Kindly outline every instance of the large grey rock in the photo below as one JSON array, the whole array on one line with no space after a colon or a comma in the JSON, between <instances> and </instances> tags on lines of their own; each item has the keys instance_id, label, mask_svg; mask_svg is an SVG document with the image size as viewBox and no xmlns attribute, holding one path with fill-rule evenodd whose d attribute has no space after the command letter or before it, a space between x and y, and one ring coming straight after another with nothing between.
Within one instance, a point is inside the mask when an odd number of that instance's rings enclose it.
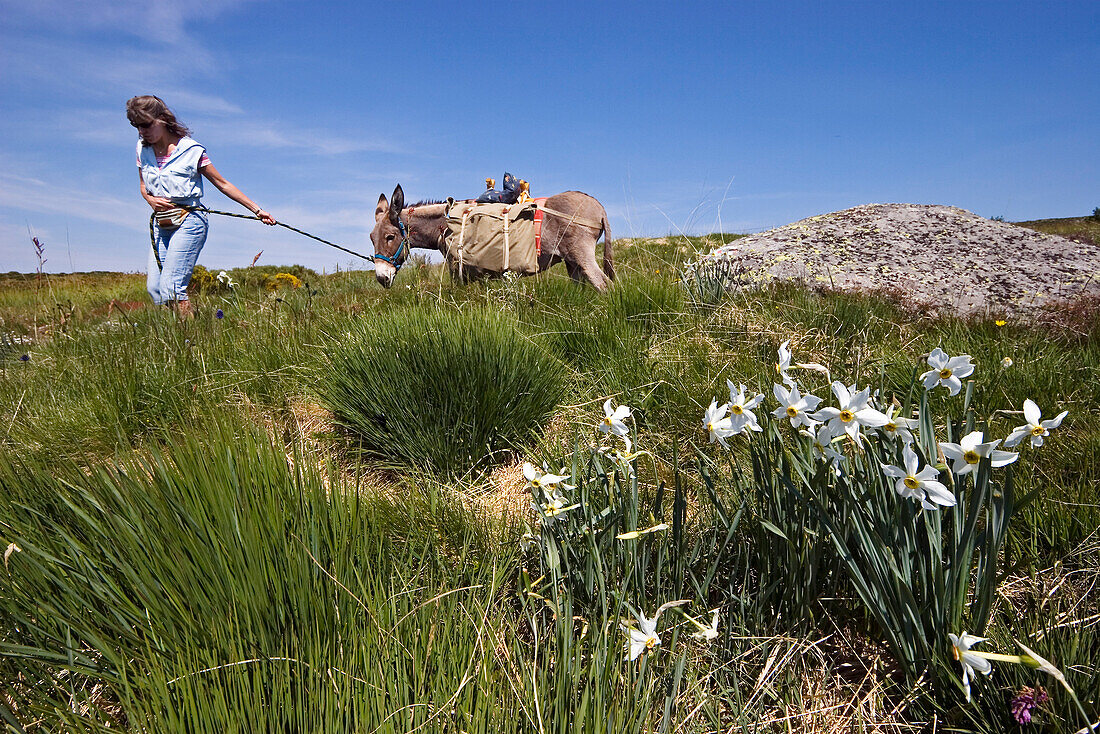
<instances>
[{"instance_id":1,"label":"large grey rock","mask_svg":"<svg viewBox=\"0 0 1100 734\"><path fill-rule=\"evenodd\" d=\"M955 207L906 204L868 204L803 220L728 243L689 267L689 272L723 271L732 282L744 285L760 284L777 279L801 281L813 285L889 292L910 305L943 314L1017 315L1057 300L1072 300L1086 294L1100 296L1100 247L991 220Z\"/></svg>"}]
</instances>

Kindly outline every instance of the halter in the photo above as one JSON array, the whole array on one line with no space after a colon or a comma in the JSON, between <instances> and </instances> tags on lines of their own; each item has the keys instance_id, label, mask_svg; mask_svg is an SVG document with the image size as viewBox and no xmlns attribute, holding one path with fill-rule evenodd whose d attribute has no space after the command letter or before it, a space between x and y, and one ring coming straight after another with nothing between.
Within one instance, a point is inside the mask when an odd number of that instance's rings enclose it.
<instances>
[{"instance_id":1,"label":"halter","mask_svg":"<svg viewBox=\"0 0 1100 734\"><path fill-rule=\"evenodd\" d=\"M401 243L395 253L389 257L375 253L373 259L380 259L390 264L395 268L395 272L400 270L407 258L407 251L409 247L409 242L408 231L405 224L401 220L399 215L398 220L398 227L402 237ZM405 259L400 259L403 252L405 255Z\"/></svg>"}]
</instances>

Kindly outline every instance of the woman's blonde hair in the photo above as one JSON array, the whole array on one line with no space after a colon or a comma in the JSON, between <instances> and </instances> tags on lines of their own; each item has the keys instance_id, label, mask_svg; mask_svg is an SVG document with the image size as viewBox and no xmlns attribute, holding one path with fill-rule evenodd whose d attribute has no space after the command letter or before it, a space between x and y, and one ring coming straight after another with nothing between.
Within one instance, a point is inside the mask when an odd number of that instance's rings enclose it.
<instances>
[{"instance_id":1,"label":"woman's blonde hair","mask_svg":"<svg viewBox=\"0 0 1100 734\"><path fill-rule=\"evenodd\" d=\"M150 95L134 96L126 102L126 111L129 122L135 126L158 120L162 121L169 132L176 136L182 137L190 135L190 130L179 121L163 101L158 97Z\"/></svg>"}]
</instances>

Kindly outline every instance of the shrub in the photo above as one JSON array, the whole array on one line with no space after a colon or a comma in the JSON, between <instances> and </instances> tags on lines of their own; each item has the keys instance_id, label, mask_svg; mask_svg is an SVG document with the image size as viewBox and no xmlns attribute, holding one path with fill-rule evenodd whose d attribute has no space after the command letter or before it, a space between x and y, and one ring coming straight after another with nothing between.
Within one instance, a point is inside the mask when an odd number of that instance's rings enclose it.
<instances>
[{"instance_id":1,"label":"shrub","mask_svg":"<svg viewBox=\"0 0 1100 734\"><path fill-rule=\"evenodd\" d=\"M264 288L269 291L274 291L282 289L296 289L300 287L302 283L300 279L291 273L281 272L273 276L264 276L262 283Z\"/></svg>"},{"instance_id":2,"label":"shrub","mask_svg":"<svg viewBox=\"0 0 1100 734\"><path fill-rule=\"evenodd\" d=\"M1093 209L1092 218L1095 220L1100 221L1100 207L1097 207Z\"/></svg>"},{"instance_id":3,"label":"shrub","mask_svg":"<svg viewBox=\"0 0 1100 734\"><path fill-rule=\"evenodd\" d=\"M396 466L418 467L449 475L461 474L480 464L500 462L502 452L522 447L558 404L564 390L563 365L504 316L486 310L454 311L419 308L392 312L365 324L329 351L329 363L319 383L319 393L338 421L359 439L361 448L369 455Z\"/></svg>"},{"instance_id":4,"label":"shrub","mask_svg":"<svg viewBox=\"0 0 1100 734\"><path fill-rule=\"evenodd\" d=\"M193 270L190 282L188 288L188 292L192 294L213 292L218 289L219 285L215 277L206 267L196 264Z\"/></svg>"},{"instance_id":5,"label":"shrub","mask_svg":"<svg viewBox=\"0 0 1100 734\"><path fill-rule=\"evenodd\" d=\"M299 265L286 265L280 266L268 265L233 269L228 271L231 277L242 285L248 287L264 287L267 281L281 274L288 274L293 276L303 283L317 284L321 281L321 277L315 270Z\"/></svg>"}]
</instances>

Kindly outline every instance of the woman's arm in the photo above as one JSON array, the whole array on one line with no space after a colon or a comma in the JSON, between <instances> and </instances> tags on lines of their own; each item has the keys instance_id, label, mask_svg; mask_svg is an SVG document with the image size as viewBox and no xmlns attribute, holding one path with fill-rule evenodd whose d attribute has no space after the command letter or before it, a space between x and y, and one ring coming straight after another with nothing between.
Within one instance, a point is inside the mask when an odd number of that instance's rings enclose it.
<instances>
[{"instance_id":1,"label":"woman's arm","mask_svg":"<svg viewBox=\"0 0 1100 734\"><path fill-rule=\"evenodd\" d=\"M248 197L235 186L222 176L212 164L207 164L200 169L201 173L226 196L244 206L266 224L274 226L277 222L273 217L259 207Z\"/></svg>"},{"instance_id":2,"label":"woman's arm","mask_svg":"<svg viewBox=\"0 0 1100 734\"><path fill-rule=\"evenodd\" d=\"M174 207L173 202L166 198L152 196L148 194L140 169L139 170L139 182L140 192L142 196L152 208L155 211L164 211Z\"/></svg>"}]
</instances>

